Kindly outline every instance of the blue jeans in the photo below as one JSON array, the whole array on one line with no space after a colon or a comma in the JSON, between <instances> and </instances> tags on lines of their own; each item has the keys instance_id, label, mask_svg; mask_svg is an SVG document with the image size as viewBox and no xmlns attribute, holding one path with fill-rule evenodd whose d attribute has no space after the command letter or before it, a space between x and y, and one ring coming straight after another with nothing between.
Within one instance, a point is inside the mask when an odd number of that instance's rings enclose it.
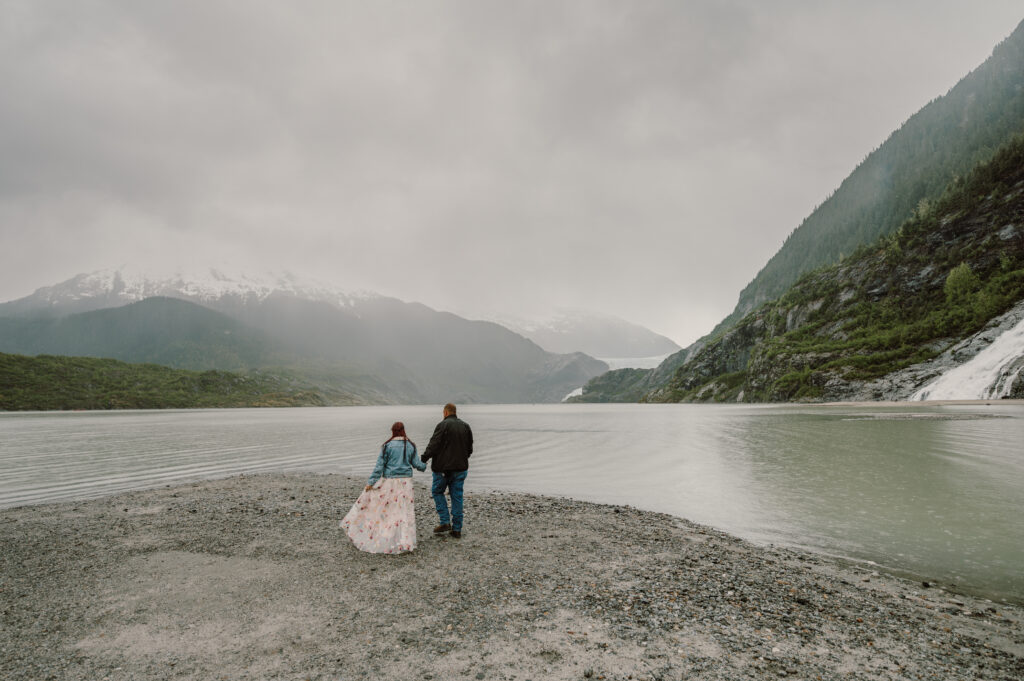
<instances>
[{"instance_id":1,"label":"blue jeans","mask_svg":"<svg viewBox=\"0 0 1024 681\"><path fill-rule=\"evenodd\" d=\"M445 472L433 472L433 479L431 492L433 497L441 525L451 524L453 531L461 531L463 520L463 487L468 471L449 471ZM451 515L445 494L446 488L451 496Z\"/></svg>"}]
</instances>

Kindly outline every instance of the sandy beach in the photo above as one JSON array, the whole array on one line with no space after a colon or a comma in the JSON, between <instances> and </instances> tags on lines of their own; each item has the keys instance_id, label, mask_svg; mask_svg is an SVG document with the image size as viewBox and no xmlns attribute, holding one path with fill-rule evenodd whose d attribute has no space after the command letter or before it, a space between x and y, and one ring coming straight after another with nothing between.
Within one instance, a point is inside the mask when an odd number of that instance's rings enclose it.
<instances>
[{"instance_id":1,"label":"sandy beach","mask_svg":"<svg viewBox=\"0 0 1024 681\"><path fill-rule=\"evenodd\" d=\"M875 572L871 568L774 547L760 547L671 516L618 507L508 493L468 494L466 526L462 540L431 535L436 519L422 478L417 478L418 550L398 557L357 552L337 525L364 482L339 475L275 474L229 478L122 494L93 500L0 510L0 678L12 680L81 679L311 679L501 679L511 681L554 679L1024 679L1024 610Z\"/></svg>"}]
</instances>

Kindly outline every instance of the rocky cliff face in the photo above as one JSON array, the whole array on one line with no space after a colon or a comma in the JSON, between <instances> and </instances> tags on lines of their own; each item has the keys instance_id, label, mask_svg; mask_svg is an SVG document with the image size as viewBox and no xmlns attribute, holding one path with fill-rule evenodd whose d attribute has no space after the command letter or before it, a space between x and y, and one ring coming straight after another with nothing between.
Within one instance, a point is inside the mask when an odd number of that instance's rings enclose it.
<instances>
[{"instance_id":1,"label":"rocky cliff face","mask_svg":"<svg viewBox=\"0 0 1024 681\"><path fill-rule=\"evenodd\" d=\"M823 387L823 399L831 401L900 401L913 399L918 391L935 379L955 368L966 364L975 358L998 338L1019 324L1024 318L1024 300L1006 313L995 318L981 331L947 347L934 359L915 364L872 381L836 381ZM1004 371L1012 381L1006 398L1024 398L1024 352L1017 359L1004 367Z\"/></svg>"}]
</instances>

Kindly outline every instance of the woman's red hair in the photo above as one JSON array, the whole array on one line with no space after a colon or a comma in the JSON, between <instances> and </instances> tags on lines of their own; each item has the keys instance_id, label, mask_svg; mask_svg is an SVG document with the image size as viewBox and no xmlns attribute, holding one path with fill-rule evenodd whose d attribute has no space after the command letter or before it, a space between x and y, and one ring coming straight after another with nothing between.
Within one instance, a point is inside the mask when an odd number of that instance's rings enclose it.
<instances>
[{"instance_id":1,"label":"woman's red hair","mask_svg":"<svg viewBox=\"0 0 1024 681\"><path fill-rule=\"evenodd\" d=\"M415 448L415 443L408 439L404 425L401 421L396 421L391 427L392 436L384 443L385 445L389 442L399 437L406 438Z\"/></svg>"}]
</instances>

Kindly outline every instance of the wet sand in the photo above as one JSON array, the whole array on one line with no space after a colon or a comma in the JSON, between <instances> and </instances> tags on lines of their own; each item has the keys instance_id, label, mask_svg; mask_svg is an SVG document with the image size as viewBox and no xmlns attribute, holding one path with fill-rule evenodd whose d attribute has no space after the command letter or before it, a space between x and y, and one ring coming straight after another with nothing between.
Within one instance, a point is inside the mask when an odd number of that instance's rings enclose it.
<instances>
[{"instance_id":1,"label":"wet sand","mask_svg":"<svg viewBox=\"0 0 1024 681\"><path fill-rule=\"evenodd\" d=\"M1024 679L1024 610L908 581L826 557L749 543L668 515L569 500L507 493L469 494L464 538L431 535L436 520L426 488L416 479L419 548L399 557L357 552L337 525L364 482L339 475L275 474L231 478L122 494L94 500L0 510L0 677L11 680L80 679L502 679L510 681L557 679Z\"/></svg>"}]
</instances>

